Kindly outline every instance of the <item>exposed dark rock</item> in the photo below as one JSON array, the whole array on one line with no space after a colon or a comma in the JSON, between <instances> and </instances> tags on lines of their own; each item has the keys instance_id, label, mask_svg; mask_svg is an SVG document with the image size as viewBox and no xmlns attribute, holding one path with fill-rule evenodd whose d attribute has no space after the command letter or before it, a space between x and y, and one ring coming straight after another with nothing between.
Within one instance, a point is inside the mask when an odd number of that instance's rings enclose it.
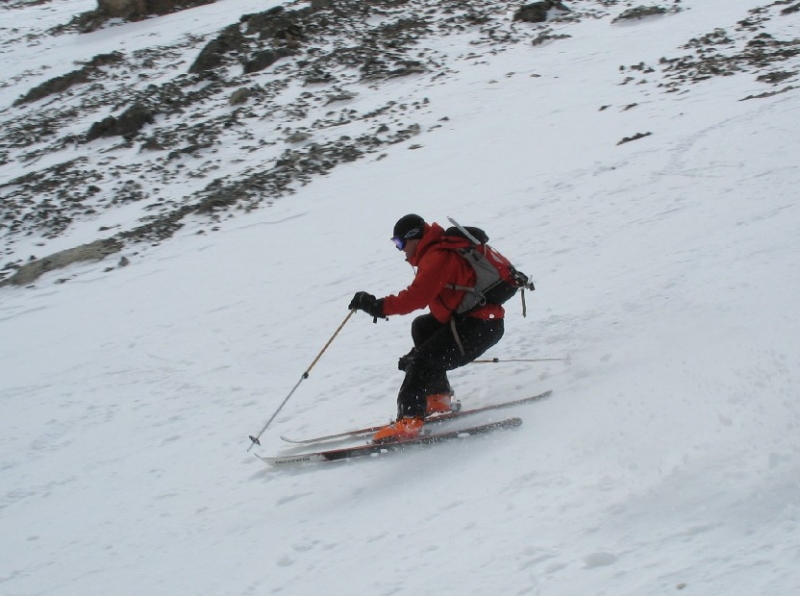
<instances>
[{"instance_id":1,"label":"exposed dark rock","mask_svg":"<svg viewBox=\"0 0 800 596\"><path fill-rule=\"evenodd\" d=\"M746 97L741 99L740 101L744 101L752 99L760 99L767 98L784 93L795 90L797 88L791 85L779 90L778 90L755 95L749 95Z\"/></svg>"},{"instance_id":2,"label":"exposed dark rock","mask_svg":"<svg viewBox=\"0 0 800 596\"><path fill-rule=\"evenodd\" d=\"M53 78L32 89L25 95L14 102L13 106L17 106L27 103L36 101L53 94L60 93L67 90L74 85L88 82L96 75L99 67L105 65L120 62L124 57L118 52L111 52L113 53L98 55L82 68L61 76Z\"/></svg>"},{"instance_id":3,"label":"exposed dark rock","mask_svg":"<svg viewBox=\"0 0 800 596\"><path fill-rule=\"evenodd\" d=\"M793 77L797 75L797 71L792 71L788 72L784 71L774 71L757 77L756 80L760 82L763 82L771 84L776 84Z\"/></svg>"},{"instance_id":4,"label":"exposed dark rock","mask_svg":"<svg viewBox=\"0 0 800 596\"><path fill-rule=\"evenodd\" d=\"M524 6L517 10L514 15L514 20L523 22L538 23L547 21L549 15L551 10L556 10L566 12L570 11L563 3L556 0L543 0L541 1L532 3Z\"/></svg>"},{"instance_id":5,"label":"exposed dark rock","mask_svg":"<svg viewBox=\"0 0 800 596\"><path fill-rule=\"evenodd\" d=\"M86 136L86 142L102 137L121 136L127 139L135 136L144 125L153 123L155 114L151 109L143 105L137 103L130 107L118 117L110 116L92 125Z\"/></svg>"},{"instance_id":6,"label":"exposed dark rock","mask_svg":"<svg viewBox=\"0 0 800 596\"><path fill-rule=\"evenodd\" d=\"M281 58L290 55L288 51L280 49L276 50L263 50L255 53L251 59L244 64L244 73L247 74L258 72L267 68L276 62Z\"/></svg>"},{"instance_id":7,"label":"exposed dark rock","mask_svg":"<svg viewBox=\"0 0 800 596\"><path fill-rule=\"evenodd\" d=\"M15 101L13 105L18 106L25 103L36 101L50 95L63 92L74 85L84 83L89 80L91 73L89 69L84 67L80 69L58 77L51 79L32 89L24 96Z\"/></svg>"},{"instance_id":8,"label":"exposed dark rock","mask_svg":"<svg viewBox=\"0 0 800 596\"><path fill-rule=\"evenodd\" d=\"M75 18L71 24L76 26L83 32L91 32L103 26L108 19L117 18L129 21L135 21L144 19L151 15L163 15L193 7L212 3L217 0L98 0L98 6L95 10L84 13Z\"/></svg>"},{"instance_id":9,"label":"exposed dark rock","mask_svg":"<svg viewBox=\"0 0 800 596\"><path fill-rule=\"evenodd\" d=\"M671 59L662 58L663 70L668 81L659 85L673 91L685 83L694 83L718 76L731 76L746 70L762 71L777 63L793 59L800 55L800 39L779 40L766 33L760 33L748 41L742 49L730 51L730 47L733 41L725 29L717 29L701 37L691 39L683 48L689 50L693 50L693 54ZM759 81L776 84L794 76L794 71L782 74L774 71L758 77Z\"/></svg>"},{"instance_id":10,"label":"exposed dark rock","mask_svg":"<svg viewBox=\"0 0 800 596\"><path fill-rule=\"evenodd\" d=\"M296 42L302 39L307 25L306 20L315 10L308 8L288 12L279 6L261 13L246 15L242 17L242 21L247 23L246 35L258 35L259 40L282 40L288 42Z\"/></svg>"},{"instance_id":11,"label":"exposed dark rock","mask_svg":"<svg viewBox=\"0 0 800 596\"><path fill-rule=\"evenodd\" d=\"M798 3L781 10L781 14L783 15L787 15L795 13L800 12L800 3L799 1Z\"/></svg>"},{"instance_id":12,"label":"exposed dark rock","mask_svg":"<svg viewBox=\"0 0 800 596\"><path fill-rule=\"evenodd\" d=\"M149 14L164 15L195 7L214 3L217 0L146 0L146 12L143 16Z\"/></svg>"},{"instance_id":13,"label":"exposed dark rock","mask_svg":"<svg viewBox=\"0 0 800 596\"><path fill-rule=\"evenodd\" d=\"M53 254L47 257L33 261L22 266L8 279L0 282L0 287L7 285L15 285L20 286L30 284L43 274L53 270L63 268L80 261L101 260L107 256L122 250L123 244L116 239L104 239Z\"/></svg>"},{"instance_id":14,"label":"exposed dark rock","mask_svg":"<svg viewBox=\"0 0 800 596\"><path fill-rule=\"evenodd\" d=\"M562 34L552 34L550 31L539 34L535 39L532 40L531 44L535 46L543 44L547 42L552 41L563 39L567 39L571 37L570 35Z\"/></svg>"},{"instance_id":15,"label":"exposed dark rock","mask_svg":"<svg viewBox=\"0 0 800 596\"><path fill-rule=\"evenodd\" d=\"M259 50L248 59L241 59L244 63L244 73L249 74L264 70L282 58L291 55L303 40L307 24L306 20L315 10L307 8L287 12L283 7L279 6L262 13L244 15L241 20L246 25L245 36L257 36L259 41L270 42L280 47ZM210 67L205 67L204 71L220 66L225 62L224 55L232 52L240 55L247 51L247 46L231 31L233 38L209 49L213 42L202 51L219 55L218 61L212 61Z\"/></svg>"},{"instance_id":16,"label":"exposed dark rock","mask_svg":"<svg viewBox=\"0 0 800 596\"><path fill-rule=\"evenodd\" d=\"M623 144L644 138L651 135L651 131L646 133L637 133L630 137L625 137L620 141L616 144L619 145Z\"/></svg>"},{"instance_id":17,"label":"exposed dark rock","mask_svg":"<svg viewBox=\"0 0 800 596\"><path fill-rule=\"evenodd\" d=\"M231 94L229 101L229 105L238 105L246 103L248 99L251 95L251 90L247 88L240 88Z\"/></svg>"},{"instance_id":18,"label":"exposed dark rock","mask_svg":"<svg viewBox=\"0 0 800 596\"><path fill-rule=\"evenodd\" d=\"M299 144L304 142L308 140L312 137L310 134L302 132L297 132L290 135L286 138L286 142L290 144Z\"/></svg>"},{"instance_id":19,"label":"exposed dark rock","mask_svg":"<svg viewBox=\"0 0 800 596\"><path fill-rule=\"evenodd\" d=\"M140 18L147 14L149 4L147 0L97 0L98 5L97 10L103 12L111 18L131 19Z\"/></svg>"},{"instance_id":20,"label":"exposed dark rock","mask_svg":"<svg viewBox=\"0 0 800 596\"><path fill-rule=\"evenodd\" d=\"M626 10L614 19L613 18L612 23L628 20L639 20L647 17L667 14L669 11L668 9L660 6L640 6Z\"/></svg>"},{"instance_id":21,"label":"exposed dark rock","mask_svg":"<svg viewBox=\"0 0 800 596\"><path fill-rule=\"evenodd\" d=\"M210 71L223 65L227 56L231 54L238 56L245 55L249 49L250 40L243 35L238 24L234 24L223 29L220 35L206 45L188 71L193 74L207 75Z\"/></svg>"}]
</instances>

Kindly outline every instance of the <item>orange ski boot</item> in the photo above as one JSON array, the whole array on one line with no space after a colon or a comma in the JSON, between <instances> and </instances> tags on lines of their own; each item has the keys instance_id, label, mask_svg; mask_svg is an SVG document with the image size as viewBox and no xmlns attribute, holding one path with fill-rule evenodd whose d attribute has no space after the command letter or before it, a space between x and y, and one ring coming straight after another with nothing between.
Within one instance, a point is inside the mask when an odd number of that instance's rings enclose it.
<instances>
[{"instance_id":1,"label":"orange ski boot","mask_svg":"<svg viewBox=\"0 0 800 596\"><path fill-rule=\"evenodd\" d=\"M426 396L426 407L425 416L450 412L452 410L452 406L451 402L452 398L452 393L439 393Z\"/></svg>"},{"instance_id":2,"label":"orange ski boot","mask_svg":"<svg viewBox=\"0 0 800 596\"><path fill-rule=\"evenodd\" d=\"M377 431L373 438L373 443L385 443L414 438L419 435L424 424L424 419L421 417L404 417L389 425Z\"/></svg>"}]
</instances>

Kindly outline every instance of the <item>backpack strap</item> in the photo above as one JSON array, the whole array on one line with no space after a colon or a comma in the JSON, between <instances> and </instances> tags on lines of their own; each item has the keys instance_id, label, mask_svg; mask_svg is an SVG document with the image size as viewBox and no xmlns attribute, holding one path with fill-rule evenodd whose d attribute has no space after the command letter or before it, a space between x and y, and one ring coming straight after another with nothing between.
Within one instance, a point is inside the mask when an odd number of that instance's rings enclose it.
<instances>
[{"instance_id":1,"label":"backpack strap","mask_svg":"<svg viewBox=\"0 0 800 596\"><path fill-rule=\"evenodd\" d=\"M466 313L486 305L486 299L485 295L474 287L470 287L453 284L445 284L447 288L457 291L461 291L473 294L479 299L469 310L462 314Z\"/></svg>"},{"instance_id":2,"label":"backpack strap","mask_svg":"<svg viewBox=\"0 0 800 596\"><path fill-rule=\"evenodd\" d=\"M449 323L451 330L452 334L462 356L466 356L466 352L457 329L456 324L456 317L452 315Z\"/></svg>"}]
</instances>

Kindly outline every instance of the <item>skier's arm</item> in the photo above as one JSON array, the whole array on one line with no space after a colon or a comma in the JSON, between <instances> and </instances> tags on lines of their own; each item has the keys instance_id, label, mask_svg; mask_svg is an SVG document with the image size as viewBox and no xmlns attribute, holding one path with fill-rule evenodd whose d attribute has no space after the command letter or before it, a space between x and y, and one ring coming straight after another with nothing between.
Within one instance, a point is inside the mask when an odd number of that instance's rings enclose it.
<instances>
[{"instance_id":1,"label":"skier's arm","mask_svg":"<svg viewBox=\"0 0 800 596\"><path fill-rule=\"evenodd\" d=\"M432 255L420 263L417 273L411 285L397 294L386 296L383 300L383 316L407 314L416 310L428 307L444 288L448 281L448 277L445 273L447 265L446 260L446 254L442 253L437 255Z\"/></svg>"}]
</instances>

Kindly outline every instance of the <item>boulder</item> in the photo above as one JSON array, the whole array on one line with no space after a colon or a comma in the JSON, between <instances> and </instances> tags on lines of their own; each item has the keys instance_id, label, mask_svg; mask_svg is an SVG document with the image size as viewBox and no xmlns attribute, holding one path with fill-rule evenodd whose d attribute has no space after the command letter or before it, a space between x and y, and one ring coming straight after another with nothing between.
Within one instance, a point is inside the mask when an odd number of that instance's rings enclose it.
<instances>
[{"instance_id":1,"label":"boulder","mask_svg":"<svg viewBox=\"0 0 800 596\"><path fill-rule=\"evenodd\" d=\"M13 276L0 283L0 286L11 285L23 286L32 283L44 273L67 266L80 261L101 260L110 254L120 251L123 247L122 243L114 239L104 239L59 252L44 258L33 261L19 268Z\"/></svg>"},{"instance_id":2,"label":"boulder","mask_svg":"<svg viewBox=\"0 0 800 596\"><path fill-rule=\"evenodd\" d=\"M154 120L154 113L147 107L137 103L130 107L118 117L110 116L92 125L86 136L87 142L102 137L121 136L127 139L134 137L144 125L151 124Z\"/></svg>"},{"instance_id":3,"label":"boulder","mask_svg":"<svg viewBox=\"0 0 800 596\"><path fill-rule=\"evenodd\" d=\"M528 4L518 9L514 15L514 20L523 22L538 23L547 21L549 12L554 9L563 12L569 12L569 9L561 2L557 0L543 0L541 1Z\"/></svg>"},{"instance_id":4,"label":"boulder","mask_svg":"<svg viewBox=\"0 0 800 596\"><path fill-rule=\"evenodd\" d=\"M144 18L149 14L162 15L204 4L212 3L216 0L98 0L97 12L103 13L110 18L119 18L127 20L136 20Z\"/></svg>"}]
</instances>

